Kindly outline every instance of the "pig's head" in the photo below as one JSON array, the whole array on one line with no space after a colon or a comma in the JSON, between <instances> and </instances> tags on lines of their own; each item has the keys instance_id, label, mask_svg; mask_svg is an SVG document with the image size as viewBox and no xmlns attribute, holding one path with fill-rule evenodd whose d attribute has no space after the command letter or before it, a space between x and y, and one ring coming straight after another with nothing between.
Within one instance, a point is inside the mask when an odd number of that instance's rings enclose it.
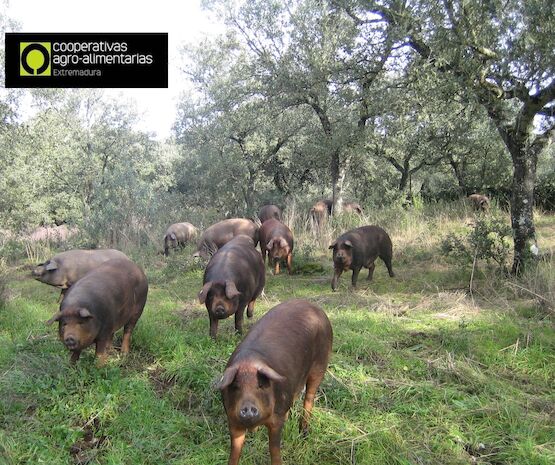
<instances>
[{"instance_id":1,"label":"pig's head","mask_svg":"<svg viewBox=\"0 0 555 465\"><path fill-rule=\"evenodd\" d=\"M353 245L351 241L347 239L347 240L336 241L328 247L333 250L333 260L335 268L344 270L348 270L351 265L353 258Z\"/></svg>"},{"instance_id":2,"label":"pig's head","mask_svg":"<svg viewBox=\"0 0 555 465\"><path fill-rule=\"evenodd\" d=\"M38 264L32 272L32 276L37 280L50 285L58 287L66 290L70 285L68 281L66 273L61 268L59 263L54 259L50 259L44 263Z\"/></svg>"},{"instance_id":3,"label":"pig's head","mask_svg":"<svg viewBox=\"0 0 555 465\"><path fill-rule=\"evenodd\" d=\"M234 364L226 369L217 387L222 393L227 414L230 419L248 429L255 428L273 414L276 401L275 392L276 383L282 383L287 379L267 365L261 362Z\"/></svg>"},{"instance_id":4,"label":"pig's head","mask_svg":"<svg viewBox=\"0 0 555 465\"><path fill-rule=\"evenodd\" d=\"M288 256L290 252L290 248L285 238L281 237L273 238L266 244L266 249L268 250L270 258L275 261L276 260L284 259Z\"/></svg>"},{"instance_id":5,"label":"pig's head","mask_svg":"<svg viewBox=\"0 0 555 465\"><path fill-rule=\"evenodd\" d=\"M171 248L176 248L177 246L177 239L175 233L169 233L164 236L164 255L168 256L169 250Z\"/></svg>"},{"instance_id":6,"label":"pig's head","mask_svg":"<svg viewBox=\"0 0 555 465\"><path fill-rule=\"evenodd\" d=\"M208 311L217 319L224 319L234 314L238 308L240 293L233 281L228 280L224 282L214 282L210 281L205 283L198 295L200 304L205 303Z\"/></svg>"},{"instance_id":7,"label":"pig's head","mask_svg":"<svg viewBox=\"0 0 555 465\"><path fill-rule=\"evenodd\" d=\"M61 340L68 349L72 351L79 351L91 345L97 337L100 327L100 323L96 317L86 308L80 307L74 307L72 308L67 308L62 311L57 312L51 319L45 323L49 325L57 321L59 322L59 336Z\"/></svg>"}]
</instances>

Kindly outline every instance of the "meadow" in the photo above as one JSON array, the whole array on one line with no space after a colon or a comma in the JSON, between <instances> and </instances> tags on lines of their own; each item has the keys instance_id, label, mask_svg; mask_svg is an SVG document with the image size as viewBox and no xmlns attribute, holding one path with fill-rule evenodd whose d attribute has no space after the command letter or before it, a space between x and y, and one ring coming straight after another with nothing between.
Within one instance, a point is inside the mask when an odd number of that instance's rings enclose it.
<instances>
[{"instance_id":1,"label":"meadow","mask_svg":"<svg viewBox=\"0 0 555 465\"><path fill-rule=\"evenodd\" d=\"M324 308L334 328L334 345L330 366L318 393L308 437L303 439L297 427L302 403L297 399L284 430L281 453L286 464L306 465L529 464L555 464L555 347L553 266L550 255L518 281L481 262L474 267L457 264L440 254L441 239L450 232L467 233L476 217L462 205L373 212L362 219L351 218L331 224L317 238L291 216L297 238L293 275L267 273L265 293L256 303L253 321L245 319L246 329L277 303L293 298L305 298ZM215 385L240 337L234 334L232 319L220 323L217 341L209 339L207 313L196 297L202 285L203 264L193 261L189 247L166 258L158 254L161 244L129 249L124 250L144 268L151 284L147 304L132 338L130 355L119 356L120 333L106 367L98 368L91 348L74 367L69 362L69 353L57 338L57 329L43 324L57 309L58 290L32 280L29 275L34 261L21 257L6 264L4 300L0 308L0 464L160 464L201 465L227 463L229 444L225 414ZM332 265L328 246L335 234L358 223L380 224L389 231L393 241L395 278L388 277L384 264L378 260L372 283L361 274L357 290L350 289L350 273L342 275L338 292L331 292ZM269 464L267 433L263 428L248 434L241 460L242 465ZM536 214L539 249L547 252L555 248L555 216ZM54 251L40 249L32 254L35 261Z\"/></svg>"}]
</instances>

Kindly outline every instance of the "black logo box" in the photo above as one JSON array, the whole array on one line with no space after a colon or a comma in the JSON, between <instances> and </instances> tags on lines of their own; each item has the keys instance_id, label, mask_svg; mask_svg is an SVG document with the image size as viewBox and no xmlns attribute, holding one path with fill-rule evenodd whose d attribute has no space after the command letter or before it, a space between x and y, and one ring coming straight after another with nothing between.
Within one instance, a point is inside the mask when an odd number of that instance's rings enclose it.
<instances>
[{"instance_id":1,"label":"black logo box","mask_svg":"<svg viewBox=\"0 0 555 465\"><path fill-rule=\"evenodd\" d=\"M5 87L26 88L168 88L168 33L5 33ZM20 76L20 42L58 42L62 43L75 42L88 42L127 43L127 50L123 52L83 52L87 54L92 53L98 55L117 55L121 54L130 55L138 54L147 56L152 54L152 64L69 64L65 67L51 63L52 76ZM101 70L101 76L54 76L55 70Z\"/></svg>"}]
</instances>

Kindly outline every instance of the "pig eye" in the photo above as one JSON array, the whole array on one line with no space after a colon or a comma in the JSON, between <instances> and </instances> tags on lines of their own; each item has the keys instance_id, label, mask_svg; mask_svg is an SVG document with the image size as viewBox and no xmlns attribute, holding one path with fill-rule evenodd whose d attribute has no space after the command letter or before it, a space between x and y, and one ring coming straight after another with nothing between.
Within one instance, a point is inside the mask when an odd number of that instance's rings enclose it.
<instances>
[{"instance_id":1,"label":"pig eye","mask_svg":"<svg viewBox=\"0 0 555 465\"><path fill-rule=\"evenodd\" d=\"M264 375L260 373L258 373L258 388L260 389L264 389L270 386L270 382L269 378Z\"/></svg>"}]
</instances>

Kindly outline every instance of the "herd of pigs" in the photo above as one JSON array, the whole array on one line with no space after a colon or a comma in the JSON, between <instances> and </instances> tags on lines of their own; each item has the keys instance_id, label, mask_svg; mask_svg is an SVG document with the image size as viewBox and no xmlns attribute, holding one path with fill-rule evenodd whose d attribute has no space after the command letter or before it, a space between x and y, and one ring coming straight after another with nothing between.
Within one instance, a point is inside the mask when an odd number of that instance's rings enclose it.
<instances>
[{"instance_id":1,"label":"herd of pigs","mask_svg":"<svg viewBox=\"0 0 555 465\"><path fill-rule=\"evenodd\" d=\"M282 428L295 398L305 387L304 406L300 423L301 433L306 434L316 392L325 374L332 348L332 327L324 311L306 300L289 300L274 307L255 323L230 357L218 386L227 416L231 445L229 464L238 464L247 431L264 424L268 428L271 465L281 464L280 440ZM71 250L57 254L33 270L34 279L62 289L60 308L46 324L59 323L59 338L71 353L71 361L76 363L82 351L94 343L99 366L104 364L116 331L123 327L122 353L129 353L131 334L141 315L147 299L148 283L144 272L123 253L112 249ZM282 259L291 274L294 240L292 232L281 220L281 211L276 205L266 205L259 212L260 226L248 219L226 219L207 228L200 236L195 254L209 259L198 298L207 307L210 324L209 333L215 340L219 321L234 315L236 331L241 334L245 307L249 318L253 316L254 304L264 289L266 256L277 275ZM363 226L343 233L332 243L334 272L331 287L335 292L341 273L352 269L352 286L356 286L359 272L364 267L369 269L368 280L372 279L376 259L380 256L392 278L392 242L387 232L377 226ZM164 254L198 237L197 229L188 222L170 225L164 237ZM310 210L311 218L318 224L330 210L329 202L319 201ZM361 213L360 205L353 204L352 212ZM483 208L479 201L475 208ZM260 252L255 248L260 242Z\"/></svg>"}]
</instances>

